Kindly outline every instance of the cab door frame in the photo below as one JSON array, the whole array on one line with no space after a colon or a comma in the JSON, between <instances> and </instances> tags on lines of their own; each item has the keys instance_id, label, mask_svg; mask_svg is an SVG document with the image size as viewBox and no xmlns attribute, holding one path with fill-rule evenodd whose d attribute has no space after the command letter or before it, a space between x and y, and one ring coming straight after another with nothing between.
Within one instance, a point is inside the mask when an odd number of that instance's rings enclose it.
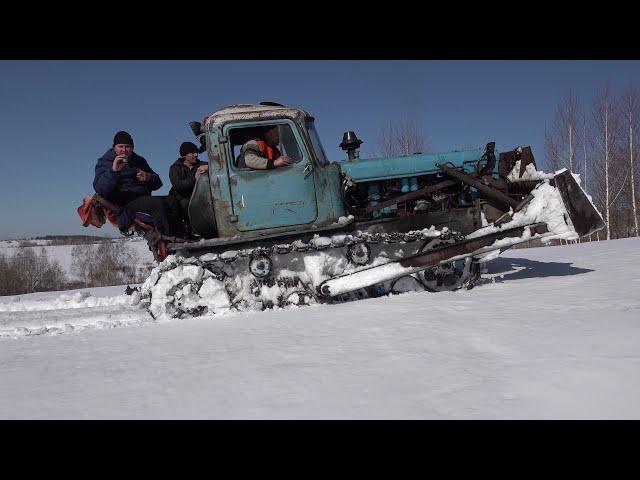
<instances>
[{"instance_id":1,"label":"cab door frame","mask_svg":"<svg viewBox=\"0 0 640 480\"><path fill-rule=\"evenodd\" d=\"M223 135L226 140L224 148L227 166L233 220L239 232L269 229L308 224L316 221L318 217L318 210L315 179L313 172L313 158L309 151L297 124L290 119L280 119L228 123L223 128ZM290 127L301 155L301 160L293 165L269 170L257 170L237 168L229 134L230 130L268 125L286 125Z\"/></svg>"}]
</instances>

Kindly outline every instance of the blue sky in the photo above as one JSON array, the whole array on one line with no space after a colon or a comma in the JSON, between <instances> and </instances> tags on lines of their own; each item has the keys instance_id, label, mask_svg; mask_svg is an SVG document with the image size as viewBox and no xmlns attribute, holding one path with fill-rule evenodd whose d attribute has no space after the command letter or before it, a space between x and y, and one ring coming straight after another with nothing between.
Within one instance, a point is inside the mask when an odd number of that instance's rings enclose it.
<instances>
[{"instance_id":1,"label":"blue sky","mask_svg":"<svg viewBox=\"0 0 640 480\"><path fill-rule=\"evenodd\" d=\"M95 162L109 147L117 130L127 130L134 138L136 152L146 158L165 184L158 194L169 193L168 170L182 141L194 141L187 122L201 119L224 105L270 100L307 109L315 116L317 128L330 160L344 159L344 153L338 147L344 131L353 129L362 140L361 158L375 153L377 135L389 119L405 116L419 123L433 151L443 151L495 141L501 151L519 145L531 145L538 160L543 160L545 122L550 124L557 104L571 88L581 101L590 103L594 92L608 80L616 90L640 79L640 61L340 61L0 61L0 139L2 143L0 193L0 239L52 234L96 234L116 236L118 232L107 224L102 229L82 228L76 210L83 196L91 193Z\"/></svg>"}]
</instances>

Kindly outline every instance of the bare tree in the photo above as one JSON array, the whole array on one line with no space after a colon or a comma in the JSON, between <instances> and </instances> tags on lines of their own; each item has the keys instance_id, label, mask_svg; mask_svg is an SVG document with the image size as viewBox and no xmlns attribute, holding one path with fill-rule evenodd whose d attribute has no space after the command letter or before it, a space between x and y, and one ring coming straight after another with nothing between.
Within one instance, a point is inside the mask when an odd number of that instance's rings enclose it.
<instances>
[{"instance_id":1,"label":"bare tree","mask_svg":"<svg viewBox=\"0 0 640 480\"><path fill-rule=\"evenodd\" d=\"M393 123L390 120L388 127L380 131L377 140L378 149L380 150L380 155L384 157L392 157L398 154L396 147L396 143L394 139L395 135L395 128Z\"/></svg>"},{"instance_id":2,"label":"bare tree","mask_svg":"<svg viewBox=\"0 0 640 480\"><path fill-rule=\"evenodd\" d=\"M377 139L377 145L381 155L387 157L410 155L417 153L423 153L429 150L428 144L426 138L419 127L415 122L402 116L398 121L390 121L388 126L381 130Z\"/></svg>"},{"instance_id":3,"label":"bare tree","mask_svg":"<svg viewBox=\"0 0 640 480\"><path fill-rule=\"evenodd\" d=\"M630 201L632 208L632 212L634 227L634 233L636 236L639 234L637 209L635 189L634 154L634 140L638 116L638 95L634 85L631 81L624 93L625 103L625 114L628 126L628 152L629 164L630 184L631 188L630 195Z\"/></svg>"},{"instance_id":4,"label":"bare tree","mask_svg":"<svg viewBox=\"0 0 640 480\"><path fill-rule=\"evenodd\" d=\"M547 163L551 170L558 170L562 168L567 168L572 171L578 167L576 160L576 152L580 141L579 130L580 107L578 100L573 94L570 89L568 94L557 107L554 119L550 128L545 130L545 155Z\"/></svg>"},{"instance_id":5,"label":"bare tree","mask_svg":"<svg viewBox=\"0 0 640 480\"><path fill-rule=\"evenodd\" d=\"M117 285L127 283L136 283L140 280L137 265L139 261L135 254L125 241L116 241L106 240L96 245L77 245L72 248L72 271L86 286L96 286Z\"/></svg>"},{"instance_id":6,"label":"bare tree","mask_svg":"<svg viewBox=\"0 0 640 480\"><path fill-rule=\"evenodd\" d=\"M636 133L640 111L637 92L632 84L620 95L614 95L608 82L594 95L590 112L581 109L577 99L570 90L557 107L551 125L545 128L545 161L551 170L566 168L583 174L582 184L604 216L606 228L603 234L608 239L640 234L636 195L637 179L635 172L635 162L637 146Z\"/></svg>"},{"instance_id":7,"label":"bare tree","mask_svg":"<svg viewBox=\"0 0 640 480\"><path fill-rule=\"evenodd\" d=\"M40 255L36 254L34 249L30 247L20 247L13 256L8 258L3 255L0 259L0 295L11 295L63 289L66 284L66 279L60 264L54 259L49 259L45 249L41 249Z\"/></svg>"},{"instance_id":8,"label":"bare tree","mask_svg":"<svg viewBox=\"0 0 640 480\"><path fill-rule=\"evenodd\" d=\"M583 129L583 143L582 141L583 149L583 185L586 192L588 189L587 180L588 182L587 171L587 167L588 163L587 158L587 151L586 147L587 143L586 126L586 115L583 111L582 117Z\"/></svg>"},{"instance_id":9,"label":"bare tree","mask_svg":"<svg viewBox=\"0 0 640 480\"><path fill-rule=\"evenodd\" d=\"M596 197L597 202L605 211L606 238L610 240L610 215L609 162L610 145L609 130L609 116L611 104L611 94L609 84L601 89L593 101L593 109L592 114L593 126L592 144L594 155L592 162L593 164L591 169L594 174L592 178L593 191Z\"/></svg>"},{"instance_id":10,"label":"bare tree","mask_svg":"<svg viewBox=\"0 0 640 480\"><path fill-rule=\"evenodd\" d=\"M66 276L59 263L56 259L50 259L47 254L45 249L42 247L39 259L39 263L44 266L40 279L40 284L39 291L48 291L64 289L67 280Z\"/></svg>"},{"instance_id":11,"label":"bare tree","mask_svg":"<svg viewBox=\"0 0 640 480\"><path fill-rule=\"evenodd\" d=\"M27 247L21 247L15 255L13 259L14 267L18 271L21 288L19 289L25 293L30 293L44 290L43 280L48 266L46 251L42 249L39 259L33 248Z\"/></svg>"},{"instance_id":12,"label":"bare tree","mask_svg":"<svg viewBox=\"0 0 640 480\"><path fill-rule=\"evenodd\" d=\"M590 161L590 192L599 207L605 212L606 238L611 239L613 234L617 238L623 231L625 222L623 218L625 196L623 195L629 172L624 156L625 133L621 114L623 110L619 106L611 91L608 83L599 90L593 100L592 119L589 138L592 153Z\"/></svg>"},{"instance_id":13,"label":"bare tree","mask_svg":"<svg viewBox=\"0 0 640 480\"><path fill-rule=\"evenodd\" d=\"M11 268L10 261L4 254L0 252L0 295L11 295L11 286L15 284L14 272Z\"/></svg>"}]
</instances>

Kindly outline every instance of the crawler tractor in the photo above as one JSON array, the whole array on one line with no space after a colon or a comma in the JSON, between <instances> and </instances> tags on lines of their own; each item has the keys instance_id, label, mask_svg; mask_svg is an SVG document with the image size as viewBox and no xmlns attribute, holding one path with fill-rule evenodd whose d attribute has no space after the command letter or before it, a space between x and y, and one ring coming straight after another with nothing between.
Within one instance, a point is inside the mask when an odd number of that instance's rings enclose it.
<instances>
[{"instance_id":1,"label":"crawler tractor","mask_svg":"<svg viewBox=\"0 0 640 480\"><path fill-rule=\"evenodd\" d=\"M473 287L480 275L480 263L515 244L536 238L577 238L603 228L602 218L571 173L565 170L550 176L538 171L529 146L498 152L493 142L476 150L413 154L400 157L359 159L360 141L353 131L346 132L339 146L346 152L345 160L329 162L309 112L267 102L227 106L190 126L208 156L208 175L200 175L189 204L189 219L199 241L154 240L155 251L161 241L162 260L142 287L142 297L154 316L186 317L228 309L248 309L353 299L413 290L442 291ZM279 126L281 152L294 160L290 166L266 170L243 169L238 161L242 145L273 125Z\"/></svg>"}]
</instances>

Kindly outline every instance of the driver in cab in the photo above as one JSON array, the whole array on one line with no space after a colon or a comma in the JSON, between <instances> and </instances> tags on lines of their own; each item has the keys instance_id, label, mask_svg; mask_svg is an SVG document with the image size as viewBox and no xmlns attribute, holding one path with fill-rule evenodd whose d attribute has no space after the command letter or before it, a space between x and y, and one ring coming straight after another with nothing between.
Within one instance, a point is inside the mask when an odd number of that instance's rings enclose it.
<instances>
[{"instance_id":1,"label":"driver in cab","mask_svg":"<svg viewBox=\"0 0 640 480\"><path fill-rule=\"evenodd\" d=\"M275 125L266 128L261 136L249 140L242 146L240 155L238 161L238 167L265 170L292 165L293 161L290 157L281 154L277 146L280 142L279 126Z\"/></svg>"}]
</instances>

